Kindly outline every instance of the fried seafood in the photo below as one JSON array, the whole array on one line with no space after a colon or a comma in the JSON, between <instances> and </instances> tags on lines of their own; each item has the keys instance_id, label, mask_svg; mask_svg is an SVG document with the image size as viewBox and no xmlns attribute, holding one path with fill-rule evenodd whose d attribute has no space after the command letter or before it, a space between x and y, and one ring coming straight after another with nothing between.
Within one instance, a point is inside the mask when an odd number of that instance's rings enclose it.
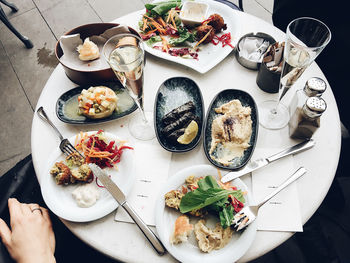
<instances>
[{"instance_id":1,"label":"fried seafood","mask_svg":"<svg viewBox=\"0 0 350 263\"><path fill-rule=\"evenodd\" d=\"M71 174L74 179L74 180L84 182L89 182L93 179L93 175L91 170L88 165L89 164L84 164L80 166L79 167L72 170L71 169Z\"/></svg>"},{"instance_id":2,"label":"fried seafood","mask_svg":"<svg viewBox=\"0 0 350 263\"><path fill-rule=\"evenodd\" d=\"M210 25L208 25L204 24L196 28L197 32L196 34L196 38L199 42L200 41L205 37L207 37L200 43L207 44L205 43L210 43L213 39L215 35L215 29Z\"/></svg>"},{"instance_id":3,"label":"fried seafood","mask_svg":"<svg viewBox=\"0 0 350 263\"><path fill-rule=\"evenodd\" d=\"M207 24L213 27L215 31L215 33L219 33L222 30L226 30L227 28L226 24L224 23L224 19L218 14L212 14L208 19L209 23Z\"/></svg>"},{"instance_id":4,"label":"fried seafood","mask_svg":"<svg viewBox=\"0 0 350 263\"><path fill-rule=\"evenodd\" d=\"M66 161L68 165L68 166L72 167L70 166L79 166L85 163L85 159L78 153L77 152L73 152L73 153L66 157Z\"/></svg>"},{"instance_id":5,"label":"fried seafood","mask_svg":"<svg viewBox=\"0 0 350 263\"><path fill-rule=\"evenodd\" d=\"M71 183L71 172L68 166L66 165L62 162L56 162L50 171L50 174L55 177L56 184L60 185L64 184L65 185L69 185L67 184Z\"/></svg>"}]
</instances>

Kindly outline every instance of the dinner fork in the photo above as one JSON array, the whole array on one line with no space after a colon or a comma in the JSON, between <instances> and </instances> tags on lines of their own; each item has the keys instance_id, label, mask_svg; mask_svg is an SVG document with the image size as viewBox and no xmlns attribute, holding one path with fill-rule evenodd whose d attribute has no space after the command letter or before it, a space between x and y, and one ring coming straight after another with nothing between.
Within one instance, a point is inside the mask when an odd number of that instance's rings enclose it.
<instances>
[{"instance_id":1,"label":"dinner fork","mask_svg":"<svg viewBox=\"0 0 350 263\"><path fill-rule=\"evenodd\" d=\"M55 131L59 137L61 141L59 147L62 152L66 155L68 156L75 153L79 154L79 156L85 160L85 157L70 143L68 139L64 138L57 128L51 121L48 117L42 106L38 108L37 113L40 118L48 123Z\"/></svg>"},{"instance_id":2,"label":"dinner fork","mask_svg":"<svg viewBox=\"0 0 350 263\"><path fill-rule=\"evenodd\" d=\"M257 205L244 207L241 211L236 214L235 215L233 221L233 228L237 231L241 230L246 227L250 224L256 219L258 212L259 208L263 205L283 189L291 183L306 173L306 169L304 167L300 167L297 171L267 196Z\"/></svg>"}]
</instances>

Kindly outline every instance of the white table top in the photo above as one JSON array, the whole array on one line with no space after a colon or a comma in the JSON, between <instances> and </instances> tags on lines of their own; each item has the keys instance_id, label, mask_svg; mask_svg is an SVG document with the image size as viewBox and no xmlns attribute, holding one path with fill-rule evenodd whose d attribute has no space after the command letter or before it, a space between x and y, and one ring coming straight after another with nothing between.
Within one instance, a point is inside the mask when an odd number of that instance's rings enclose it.
<instances>
[{"instance_id":1,"label":"white table top","mask_svg":"<svg viewBox=\"0 0 350 263\"><path fill-rule=\"evenodd\" d=\"M297 167L304 166L308 171L307 175L297 180L301 212L303 225L312 216L323 200L333 180L339 159L341 139L339 114L331 88L329 87L323 96L328 106L327 111L323 114L321 128L313 135L317 145L312 149L294 156L294 161ZM258 104L264 100L276 98L277 94L269 94L260 90L256 83L257 71L248 70L240 65L236 60L233 53L206 74L201 74L191 69L147 54L147 61L145 69L145 111L152 111L157 90L161 83L168 78L176 76L183 76L191 78L198 84L203 94L205 109L217 93L222 90L228 88L241 89L251 94ZM171 262L176 260L168 254L159 257L134 224L124 223L114 221L114 212L98 220L87 223L74 223L63 220L66 226L83 241L113 258L128 262ZM129 118L98 125L77 126L66 124L58 120L55 113L55 107L57 99L61 94L77 86L66 77L62 66L58 65L47 82L38 101L37 108L43 106L51 120L66 137L71 137L80 131L97 130L101 128L109 132L117 134L121 124L125 124ZM48 175L43 172L47 158L59 144L59 139L51 128L34 114L31 137L33 162L38 179ZM245 262L258 257L268 252L291 237L293 233L283 232L258 231L254 243L245 255L239 261ZM245 13L231 10L239 17L241 24L241 35L252 32L263 32L271 35L278 41L283 41L284 33L260 19ZM256 147L268 147L279 148L294 145L295 141L289 138L287 127L281 130L267 130L260 126L258 138ZM178 154L172 154L169 177L182 168L197 164L210 164L206 158L201 144L188 153ZM316 76L327 80L317 65L313 63L304 73L287 96L291 97L297 88L301 88L307 79ZM113 21L129 25L132 14ZM250 176L244 176L243 180L250 186Z\"/></svg>"}]
</instances>

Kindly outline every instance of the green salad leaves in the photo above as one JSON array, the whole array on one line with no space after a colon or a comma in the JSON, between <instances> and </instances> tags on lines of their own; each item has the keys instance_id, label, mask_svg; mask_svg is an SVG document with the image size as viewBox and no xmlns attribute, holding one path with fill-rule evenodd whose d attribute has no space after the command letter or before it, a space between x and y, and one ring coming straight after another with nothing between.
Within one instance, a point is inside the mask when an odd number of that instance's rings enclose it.
<instances>
[{"instance_id":1,"label":"green salad leaves","mask_svg":"<svg viewBox=\"0 0 350 263\"><path fill-rule=\"evenodd\" d=\"M231 195L239 201L243 203L245 202L243 194L240 190L230 190L222 189L218 184L214 177L210 176L206 176L206 177L198 181L198 188L193 191L189 192L181 199L180 208L180 213L186 213L195 210L203 208L207 209L210 212L218 213L222 227L226 228L231 225L234 214L234 209L228 200L228 196Z\"/></svg>"},{"instance_id":2,"label":"green salad leaves","mask_svg":"<svg viewBox=\"0 0 350 263\"><path fill-rule=\"evenodd\" d=\"M195 37L193 33L191 33L186 29L182 27L178 27L179 38L173 38L175 37L170 38L169 43L172 46L176 46L184 44L186 41L193 42L195 41Z\"/></svg>"},{"instance_id":3,"label":"green salad leaves","mask_svg":"<svg viewBox=\"0 0 350 263\"><path fill-rule=\"evenodd\" d=\"M150 15L159 15L161 16L168 12L171 8L175 8L176 7L181 8L182 5L181 0L168 0L170 1L165 1L147 4L145 4L145 6L147 10Z\"/></svg>"}]
</instances>

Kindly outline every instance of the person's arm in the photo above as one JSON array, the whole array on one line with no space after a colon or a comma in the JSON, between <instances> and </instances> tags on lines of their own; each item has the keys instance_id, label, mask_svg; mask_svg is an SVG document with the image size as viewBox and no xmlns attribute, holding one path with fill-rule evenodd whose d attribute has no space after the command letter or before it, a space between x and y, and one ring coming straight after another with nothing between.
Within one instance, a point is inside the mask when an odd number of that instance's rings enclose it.
<instances>
[{"instance_id":1,"label":"person's arm","mask_svg":"<svg viewBox=\"0 0 350 263\"><path fill-rule=\"evenodd\" d=\"M17 199L11 198L8 201L11 229L7 225L0 217L0 236L4 245L5 245L12 258L19 263L49 263L56 262L54 257L55 245L55 239L48 210L36 204L24 204L17 201Z\"/></svg>"}]
</instances>

